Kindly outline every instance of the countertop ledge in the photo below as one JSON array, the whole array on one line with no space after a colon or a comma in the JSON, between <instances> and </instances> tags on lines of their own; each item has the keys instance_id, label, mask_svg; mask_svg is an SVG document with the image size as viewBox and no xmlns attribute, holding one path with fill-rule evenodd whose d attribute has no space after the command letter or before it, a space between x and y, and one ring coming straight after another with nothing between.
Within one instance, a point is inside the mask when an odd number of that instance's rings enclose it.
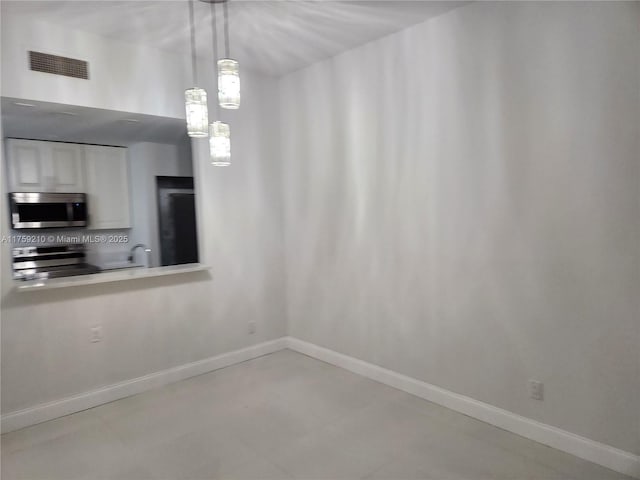
<instances>
[{"instance_id":1,"label":"countertop ledge","mask_svg":"<svg viewBox=\"0 0 640 480\"><path fill-rule=\"evenodd\" d=\"M14 289L19 292L26 292L38 290L44 290L95 284L115 282L179 274L211 270L210 266L198 263L187 264L147 268L131 268L109 271L93 274L59 278L44 280L16 281Z\"/></svg>"}]
</instances>

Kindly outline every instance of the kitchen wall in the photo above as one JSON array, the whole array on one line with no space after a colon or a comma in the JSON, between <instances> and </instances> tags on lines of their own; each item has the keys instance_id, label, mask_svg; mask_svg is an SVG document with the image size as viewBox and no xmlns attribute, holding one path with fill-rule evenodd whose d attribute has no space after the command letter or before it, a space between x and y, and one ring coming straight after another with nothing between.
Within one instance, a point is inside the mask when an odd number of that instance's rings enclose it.
<instances>
[{"instance_id":1,"label":"kitchen wall","mask_svg":"<svg viewBox=\"0 0 640 480\"><path fill-rule=\"evenodd\" d=\"M8 15L4 13L1 18L2 36L2 66L1 79L3 96L128 112L170 117L184 117L184 98L172 92L184 90L186 75L190 75L190 55L173 54L149 47L108 39L82 31L66 28L19 15ZM28 53L29 49L89 61L89 81L28 71Z\"/></svg>"},{"instance_id":2,"label":"kitchen wall","mask_svg":"<svg viewBox=\"0 0 640 480\"><path fill-rule=\"evenodd\" d=\"M289 334L636 454L640 453L640 324L639 131L640 118L639 3L478 2L284 77L280 82L288 317ZM545 382L544 402L528 399L528 378Z\"/></svg>"},{"instance_id":3,"label":"kitchen wall","mask_svg":"<svg viewBox=\"0 0 640 480\"><path fill-rule=\"evenodd\" d=\"M160 266L160 252L156 176L179 176L192 177L193 173L190 144L180 145L162 144L147 142L143 142L130 146L129 153L132 192L132 228L129 233L131 246L142 242L151 248L150 260L153 266Z\"/></svg>"},{"instance_id":4,"label":"kitchen wall","mask_svg":"<svg viewBox=\"0 0 640 480\"><path fill-rule=\"evenodd\" d=\"M202 254L212 271L123 282L27 293L15 293L10 277L9 245L2 243L1 378L3 414L273 339L285 335L281 192L279 164L275 155L277 126L274 121L276 80L244 70L243 75L243 108L227 113L221 118L232 125L233 167L215 169L209 164L207 140L193 141L199 226L202 230ZM72 30L59 31L54 27L20 20L16 24L2 16L2 95L167 116L183 116L184 89L190 86L190 69L179 69L179 58L150 49L127 46ZM93 76L89 82L29 72L18 60L25 58L27 45L49 52L90 59ZM90 343L90 328L95 325L103 325L104 341ZM145 59L140 68L121 68L135 56ZM247 322L256 321L257 333L248 335ZM8 219L1 215L3 235L8 233ZM210 77L204 77L203 86L212 92ZM200 69L206 75L212 66L205 62ZM0 198L6 198L6 187L3 180Z\"/></svg>"}]
</instances>

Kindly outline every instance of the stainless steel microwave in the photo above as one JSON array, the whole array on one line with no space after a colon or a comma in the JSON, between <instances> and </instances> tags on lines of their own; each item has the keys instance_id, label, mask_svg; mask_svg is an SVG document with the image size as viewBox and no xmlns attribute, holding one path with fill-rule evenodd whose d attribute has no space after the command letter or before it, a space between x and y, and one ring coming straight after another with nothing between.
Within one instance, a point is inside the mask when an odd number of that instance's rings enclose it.
<instances>
[{"instance_id":1,"label":"stainless steel microwave","mask_svg":"<svg viewBox=\"0 0 640 480\"><path fill-rule=\"evenodd\" d=\"M26 192L15 192L9 194L9 199L12 229L30 229L76 227L87 227L87 212L86 195L82 193L48 193Z\"/></svg>"}]
</instances>

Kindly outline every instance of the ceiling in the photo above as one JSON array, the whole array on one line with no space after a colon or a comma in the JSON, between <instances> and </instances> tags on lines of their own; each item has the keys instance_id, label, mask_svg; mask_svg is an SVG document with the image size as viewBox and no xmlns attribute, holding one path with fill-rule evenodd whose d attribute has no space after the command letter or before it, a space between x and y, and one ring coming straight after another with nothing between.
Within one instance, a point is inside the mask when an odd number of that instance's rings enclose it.
<instances>
[{"instance_id":1,"label":"ceiling","mask_svg":"<svg viewBox=\"0 0 640 480\"><path fill-rule=\"evenodd\" d=\"M66 105L44 102L29 101L12 98L2 97L1 103L3 136L11 138L26 138L30 139L119 146L128 146L137 142L177 143L188 138L186 132L184 120Z\"/></svg>"},{"instance_id":2,"label":"ceiling","mask_svg":"<svg viewBox=\"0 0 640 480\"><path fill-rule=\"evenodd\" d=\"M382 0L338 1L326 0L230 0L228 4L231 56L239 60L244 67L270 75L279 76L421 22L468 3L468 1ZM2 14L29 15L44 21L128 42L145 44L173 52L189 52L188 8L186 0L137 0L131 1L85 0L59 1L1 0L0 5ZM202 56L209 55L212 49L210 4L195 1L197 25L198 50ZM218 5L218 20L222 21L222 7Z\"/></svg>"}]
</instances>

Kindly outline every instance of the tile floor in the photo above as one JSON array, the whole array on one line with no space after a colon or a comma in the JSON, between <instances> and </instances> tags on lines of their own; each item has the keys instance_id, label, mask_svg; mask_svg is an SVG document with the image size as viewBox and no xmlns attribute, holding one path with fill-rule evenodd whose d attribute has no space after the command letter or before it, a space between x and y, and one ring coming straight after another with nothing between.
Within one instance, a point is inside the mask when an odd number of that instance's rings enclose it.
<instances>
[{"instance_id":1,"label":"tile floor","mask_svg":"<svg viewBox=\"0 0 640 480\"><path fill-rule=\"evenodd\" d=\"M386 386L294 352L286 350L2 436L2 479L112 479L131 480L154 479L389 479L544 479L607 480L627 477L496 428Z\"/></svg>"}]
</instances>

